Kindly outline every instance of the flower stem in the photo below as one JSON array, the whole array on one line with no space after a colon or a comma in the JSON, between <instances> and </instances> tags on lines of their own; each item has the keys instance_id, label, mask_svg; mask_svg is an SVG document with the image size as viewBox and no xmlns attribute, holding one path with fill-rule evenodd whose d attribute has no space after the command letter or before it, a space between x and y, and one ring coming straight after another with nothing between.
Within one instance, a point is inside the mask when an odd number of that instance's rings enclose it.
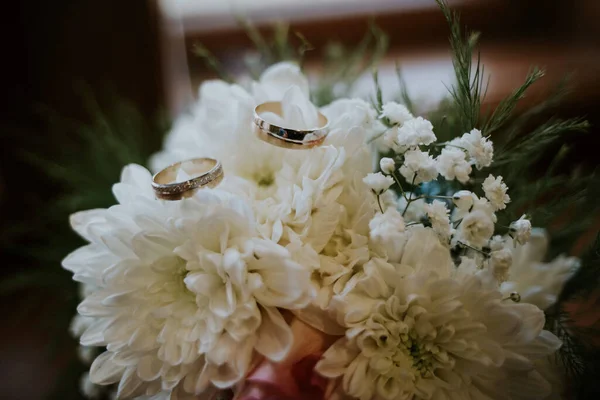
<instances>
[{"instance_id":1,"label":"flower stem","mask_svg":"<svg viewBox=\"0 0 600 400\"><path fill-rule=\"evenodd\" d=\"M465 247L477 252L481 253L482 254L487 257L491 256L490 255L490 254L484 251L471 246L463 242L460 242L459 240L458 244Z\"/></svg>"},{"instance_id":2,"label":"flower stem","mask_svg":"<svg viewBox=\"0 0 600 400\"><path fill-rule=\"evenodd\" d=\"M407 212L408 208L412 202L418 199L419 198L412 199L412 195L413 193L411 191L410 197L411 198L407 199L407 204L402 214L403 218L404 217L406 212ZM416 177L416 173L415 173L412 180L411 185L414 189L414 185Z\"/></svg>"},{"instance_id":3,"label":"flower stem","mask_svg":"<svg viewBox=\"0 0 600 400\"><path fill-rule=\"evenodd\" d=\"M433 146L440 147L444 146L443 147L449 146L447 147L453 147L458 148L466 152L468 150L461 146L451 144L447 142L442 142L444 143L435 143L431 145Z\"/></svg>"},{"instance_id":4,"label":"flower stem","mask_svg":"<svg viewBox=\"0 0 600 400\"><path fill-rule=\"evenodd\" d=\"M379 208L382 214L384 213L384 211L381 203L380 196L381 195L376 195L377 200Z\"/></svg>"},{"instance_id":5,"label":"flower stem","mask_svg":"<svg viewBox=\"0 0 600 400\"><path fill-rule=\"evenodd\" d=\"M408 203L408 199L399 180L399 179L396 175L394 171L392 171L391 175L399 187L403 197Z\"/></svg>"}]
</instances>

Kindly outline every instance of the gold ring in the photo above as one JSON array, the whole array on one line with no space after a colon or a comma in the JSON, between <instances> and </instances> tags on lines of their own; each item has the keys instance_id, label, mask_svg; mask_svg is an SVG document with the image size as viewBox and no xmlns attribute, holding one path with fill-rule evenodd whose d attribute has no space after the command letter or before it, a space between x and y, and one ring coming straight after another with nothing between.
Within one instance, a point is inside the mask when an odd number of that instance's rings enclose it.
<instances>
[{"instance_id":1,"label":"gold ring","mask_svg":"<svg viewBox=\"0 0 600 400\"><path fill-rule=\"evenodd\" d=\"M213 188L217 186L222 180L224 176L221 163L217 160L210 158L197 158L175 163L165 168L153 176L152 185L154 191L157 198L167 200L179 200L183 198L191 197L198 189L206 187ZM181 182L176 182L177 176L180 169L189 175L194 176L189 179Z\"/></svg>"},{"instance_id":2,"label":"gold ring","mask_svg":"<svg viewBox=\"0 0 600 400\"><path fill-rule=\"evenodd\" d=\"M257 106L254 111L253 129L255 134L259 139L276 146L291 149L308 149L322 144L328 133L328 120L322 113L318 112L318 119L319 127L299 130L282 127L275 125L264 120L260 115L265 112L271 112L281 116L282 114L282 107L281 102L266 102Z\"/></svg>"}]
</instances>

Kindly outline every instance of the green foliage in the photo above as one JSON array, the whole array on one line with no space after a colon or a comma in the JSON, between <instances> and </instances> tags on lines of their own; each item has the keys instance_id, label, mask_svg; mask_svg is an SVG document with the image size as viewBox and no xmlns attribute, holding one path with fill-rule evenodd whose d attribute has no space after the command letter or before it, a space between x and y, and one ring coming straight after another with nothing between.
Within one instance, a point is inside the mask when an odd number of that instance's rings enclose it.
<instances>
[{"instance_id":1,"label":"green foliage","mask_svg":"<svg viewBox=\"0 0 600 400\"><path fill-rule=\"evenodd\" d=\"M371 21L363 39L356 45L350 48L337 43L329 43L324 50L322 61L322 70L311 94L313 103L319 106L327 104L338 98L347 96L357 79L367 71L375 67L385 54L388 48L389 42L388 36ZM251 53L246 56L244 61L251 77L257 79L264 69L276 62L285 61L296 62L300 67L304 65L306 53L315 49L299 31L290 35L289 25L281 23L274 25L268 34L263 34L249 20L242 18L237 19L254 45L255 53ZM211 69L223 80L232 81L231 77L213 54L201 44L197 43L194 47L194 53L203 59L206 65Z\"/></svg>"},{"instance_id":2,"label":"green foliage","mask_svg":"<svg viewBox=\"0 0 600 400\"><path fill-rule=\"evenodd\" d=\"M255 52L247 54L244 60L246 68L252 78L257 79L265 68L277 62L284 61L291 61L302 65L305 59L306 52L315 49L300 32L293 32L293 37L290 33L289 24L283 23L278 23L273 26L268 34L264 34L250 21L242 17L238 17L238 23L245 30L246 34L253 44ZM202 59L209 69L213 70L219 78L228 82L233 82L234 78L230 75L215 55L210 52L205 46L200 43L194 43L193 48L193 53Z\"/></svg>"},{"instance_id":3,"label":"green foliage","mask_svg":"<svg viewBox=\"0 0 600 400\"><path fill-rule=\"evenodd\" d=\"M464 35L461 31L458 16L449 10L445 0L437 0L450 25L456 83L450 90L452 101L444 101L431 117L439 137L446 141L478 126L486 136L494 133L495 161L491 167L482 171L474 171L471 189L475 191L488 174L503 176L510 189L511 202L499 218L497 226L506 226L525 212L531 215L534 226L551 227L562 217L568 220L553 234L550 258L568 250L573 244L591 225L600 213L600 205L597 200L600 193L600 175L586 171L580 165L566 162L570 149L568 140L587 133L590 124L582 118L561 119L552 117L543 122L547 115L551 115L569 90L566 79L561 82L556 89L545 101L514 118L515 108L531 86L544 75L537 67L530 72L522 85L500 103L487 119L481 124L481 107L485 94L482 77L484 69L478 54L474 64L472 60L477 35ZM600 286L600 239L582 262L582 268L566 285L559 300L546 314L547 320L546 326L564 342L556 360L567 373L567 380L581 399L599 396L598 385L593 381L600 371L600 351L594 342L599 336L597 330L580 326L577 321L580 316L564 311L570 301L586 302L591 297L597 302L597 291Z\"/></svg>"},{"instance_id":4,"label":"green foliage","mask_svg":"<svg viewBox=\"0 0 600 400\"><path fill-rule=\"evenodd\" d=\"M230 83L232 83L234 80L226 71L220 62L205 46L200 43L194 43L192 50L193 54L202 59L207 67L216 73L219 78L220 79Z\"/></svg>"},{"instance_id":5,"label":"green foliage","mask_svg":"<svg viewBox=\"0 0 600 400\"><path fill-rule=\"evenodd\" d=\"M572 393L576 394L579 399L597 398L600 394L600 388L596 382L600 369L600 350L598 346L598 337L600 337L600 327L588 324L590 320L598 322L596 310L600 304L600 299L598 290L600 282L600 236L598 236L593 246L582 259L580 268L573 278L569 281L563 290L559 300L555 306L546 311L546 329L550 329L563 341L563 345L557 354L557 358L566 375L566 380L569 384Z\"/></svg>"},{"instance_id":6,"label":"green foliage","mask_svg":"<svg viewBox=\"0 0 600 400\"><path fill-rule=\"evenodd\" d=\"M508 97L502 100L486 123L482 130L487 135L489 135L496 131L504 125L512 115L513 112L518 102L525 97L525 94L529 87L544 76L544 72L538 68L534 68L527 76L523 85L518 88Z\"/></svg>"},{"instance_id":7,"label":"green foliage","mask_svg":"<svg viewBox=\"0 0 600 400\"><path fill-rule=\"evenodd\" d=\"M389 45L389 37L371 21L368 31L360 42L350 50L338 43L332 43L327 46L323 62L323 72L320 76L315 89L312 94L314 104L321 106L327 104L338 98L347 96L350 92L359 77L369 70L373 70L386 53Z\"/></svg>"},{"instance_id":8,"label":"green foliage","mask_svg":"<svg viewBox=\"0 0 600 400\"><path fill-rule=\"evenodd\" d=\"M461 27L459 15L455 12L451 11L445 0L436 0L442 11L450 27L450 40L456 83L449 90L454 101L453 105L458 113L458 127L464 132L479 126L479 120L481 112L481 105L485 97L485 92L488 84L484 81L484 69L480 62L480 56L477 52L477 62L473 65L473 56L479 37L479 33L464 33Z\"/></svg>"},{"instance_id":9,"label":"green foliage","mask_svg":"<svg viewBox=\"0 0 600 400\"><path fill-rule=\"evenodd\" d=\"M415 113L415 106L407 90L407 86L404 79L399 63L396 63L395 67L396 73L397 78L399 83L400 91L398 98L399 103L405 105L411 113Z\"/></svg>"}]
</instances>

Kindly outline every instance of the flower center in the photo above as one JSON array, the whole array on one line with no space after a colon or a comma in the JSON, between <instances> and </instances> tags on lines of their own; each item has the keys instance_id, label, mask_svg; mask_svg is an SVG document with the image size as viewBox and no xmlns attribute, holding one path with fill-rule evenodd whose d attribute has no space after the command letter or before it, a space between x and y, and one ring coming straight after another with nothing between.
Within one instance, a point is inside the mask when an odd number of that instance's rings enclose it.
<instances>
[{"instance_id":1,"label":"flower center","mask_svg":"<svg viewBox=\"0 0 600 400\"><path fill-rule=\"evenodd\" d=\"M436 346L429 343L422 344L417 341L417 336L413 330L407 335L405 334L401 335L401 341L413 363L413 367L420 376L424 378L428 378L433 376L435 354L439 353L439 348Z\"/></svg>"}]
</instances>

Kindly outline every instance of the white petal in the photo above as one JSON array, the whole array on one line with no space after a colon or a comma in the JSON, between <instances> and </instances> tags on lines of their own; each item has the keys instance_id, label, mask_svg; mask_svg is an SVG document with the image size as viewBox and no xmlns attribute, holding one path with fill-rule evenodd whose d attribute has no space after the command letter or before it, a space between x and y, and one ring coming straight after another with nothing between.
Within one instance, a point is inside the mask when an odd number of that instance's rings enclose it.
<instances>
[{"instance_id":1,"label":"white petal","mask_svg":"<svg viewBox=\"0 0 600 400\"><path fill-rule=\"evenodd\" d=\"M257 334L258 340L255 345L255 349L266 357L273 361L278 362L284 359L291 347L293 340L293 335L289 326L276 308L266 307L261 307L262 322Z\"/></svg>"},{"instance_id":2,"label":"white petal","mask_svg":"<svg viewBox=\"0 0 600 400\"><path fill-rule=\"evenodd\" d=\"M107 351L97 357L92 364L90 371L90 380L95 383L104 385L118 382L125 369L124 367L116 365L111 359L112 353Z\"/></svg>"},{"instance_id":3,"label":"white petal","mask_svg":"<svg viewBox=\"0 0 600 400\"><path fill-rule=\"evenodd\" d=\"M337 340L329 349L327 349L322 358L317 364L315 368L317 372L318 372L325 377L330 378L336 378L344 374L349 364L356 358L358 351L349 346L348 340L345 337Z\"/></svg>"}]
</instances>

